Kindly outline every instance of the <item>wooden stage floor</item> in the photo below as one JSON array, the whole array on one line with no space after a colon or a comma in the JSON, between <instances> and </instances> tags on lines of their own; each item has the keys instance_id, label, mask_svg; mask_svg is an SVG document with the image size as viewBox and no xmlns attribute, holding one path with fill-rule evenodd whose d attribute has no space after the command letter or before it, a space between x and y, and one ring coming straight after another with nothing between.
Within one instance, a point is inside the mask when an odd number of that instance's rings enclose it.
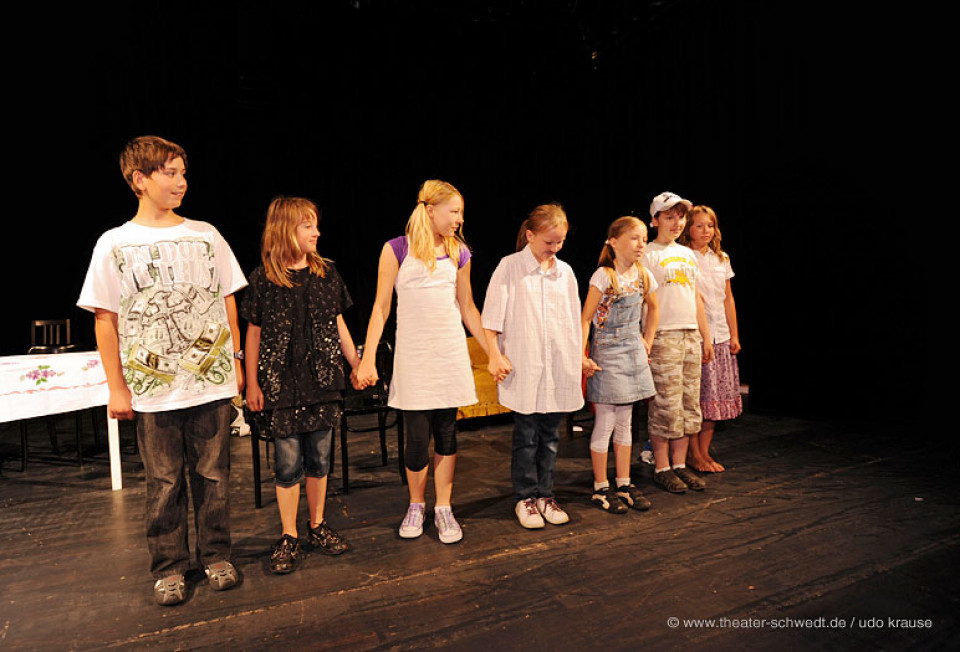
<instances>
[{"instance_id":1,"label":"wooden stage floor","mask_svg":"<svg viewBox=\"0 0 960 652\"><path fill-rule=\"evenodd\" d=\"M556 479L557 494L573 518L568 525L527 532L515 522L509 479L510 417L476 420L461 430L454 507L466 533L461 544L441 545L432 524L419 540L401 541L395 532L405 511L406 495L396 470L396 444L390 431L390 462L381 467L375 433L351 435L351 492L342 493L337 461L327 505L328 518L354 548L339 558L311 555L294 575L274 576L265 568L270 547L280 531L271 482L264 483L264 508L254 509L249 439L232 437L232 517L235 557L244 582L230 592L214 592L195 574L187 603L165 608L154 604L142 523L142 471L133 453L124 461L124 490L112 493L105 454L79 467L35 461L22 473L15 459L4 461L0 483L0 648L15 650L133 648L188 649L535 649L539 650L632 649L921 649L956 648L959 640L960 526L956 473L935 448L904 427L812 421L747 414L717 433L715 449L727 472L706 477L707 491L674 496L652 487L650 466L636 462L633 475L655 505L650 512L611 516L590 505L589 411L576 416L582 430L563 440ZM9 426L0 431L4 452L15 455L19 431ZM40 423L31 423L38 448L48 441ZM60 423L63 445L71 441L69 416Z\"/></svg>"}]
</instances>

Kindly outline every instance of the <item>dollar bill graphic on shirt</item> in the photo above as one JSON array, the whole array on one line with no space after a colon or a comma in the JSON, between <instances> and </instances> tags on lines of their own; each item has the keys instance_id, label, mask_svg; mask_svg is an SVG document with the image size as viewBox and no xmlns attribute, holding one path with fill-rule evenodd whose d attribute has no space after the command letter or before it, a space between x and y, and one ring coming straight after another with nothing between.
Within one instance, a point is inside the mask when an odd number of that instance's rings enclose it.
<instances>
[{"instance_id":1,"label":"dollar bill graphic on shirt","mask_svg":"<svg viewBox=\"0 0 960 652\"><path fill-rule=\"evenodd\" d=\"M190 346L187 350L182 353L179 362L180 366L198 375L203 375L213 365L230 336L229 330L220 324L213 322L208 322L204 327L203 332Z\"/></svg>"},{"instance_id":2,"label":"dollar bill graphic on shirt","mask_svg":"<svg viewBox=\"0 0 960 652\"><path fill-rule=\"evenodd\" d=\"M156 378L160 381L166 383L172 382L175 377L177 369L177 362L171 358L152 351L139 343L135 343L126 361L127 367Z\"/></svg>"}]
</instances>

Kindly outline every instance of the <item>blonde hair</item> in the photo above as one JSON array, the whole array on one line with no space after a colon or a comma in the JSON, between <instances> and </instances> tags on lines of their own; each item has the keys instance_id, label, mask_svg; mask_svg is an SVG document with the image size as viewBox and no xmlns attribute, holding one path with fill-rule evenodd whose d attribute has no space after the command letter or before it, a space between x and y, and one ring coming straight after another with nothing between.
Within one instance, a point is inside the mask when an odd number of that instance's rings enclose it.
<instances>
[{"instance_id":1,"label":"blonde hair","mask_svg":"<svg viewBox=\"0 0 960 652\"><path fill-rule=\"evenodd\" d=\"M678 239L679 243L685 246L689 246L692 241L690 235L690 231L695 220L698 215L705 215L711 219L714 227L714 234L707 246L712 251L722 260L730 258L723 250L721 246L722 236L718 223L716 214L713 209L705 205L696 205L687 214L687 221L683 230Z\"/></svg>"},{"instance_id":2,"label":"blonde hair","mask_svg":"<svg viewBox=\"0 0 960 652\"><path fill-rule=\"evenodd\" d=\"M268 280L277 285L289 288L294 286L288 266L292 262L298 260L303 253L297 241L296 230L300 223L308 216L314 216L319 223L320 214L315 204L310 200L298 197L277 196L273 199L269 206L262 240L261 259ZM308 252L306 258L310 272L324 278L330 263L314 252Z\"/></svg>"},{"instance_id":3,"label":"blonde hair","mask_svg":"<svg viewBox=\"0 0 960 652\"><path fill-rule=\"evenodd\" d=\"M428 206L441 204L455 196L463 200L462 194L450 183L440 180L428 180L423 183L418 192L417 204L408 220L405 230L408 241L408 251L414 256L424 262L432 273L436 267L436 260L434 230L427 210ZM460 258L462 248L467 246L461 234L462 225L455 235L443 238L443 247L452 262L457 264Z\"/></svg>"},{"instance_id":4,"label":"blonde hair","mask_svg":"<svg viewBox=\"0 0 960 652\"><path fill-rule=\"evenodd\" d=\"M642 227L646 234L646 225L638 218L634 216L623 216L613 221L608 229L607 238L598 261L598 266L604 268L616 295L620 295L621 291L615 266L616 255L610 240L618 237L631 228ZM646 291L649 287L646 280L645 270L638 260L635 264Z\"/></svg>"},{"instance_id":5,"label":"blonde hair","mask_svg":"<svg viewBox=\"0 0 960 652\"><path fill-rule=\"evenodd\" d=\"M531 231L535 233L551 228L560 228L569 229L569 225L565 211L559 203L550 203L538 206L531 212L521 225L518 235L517 244L517 252L522 251L528 244L526 232Z\"/></svg>"}]
</instances>

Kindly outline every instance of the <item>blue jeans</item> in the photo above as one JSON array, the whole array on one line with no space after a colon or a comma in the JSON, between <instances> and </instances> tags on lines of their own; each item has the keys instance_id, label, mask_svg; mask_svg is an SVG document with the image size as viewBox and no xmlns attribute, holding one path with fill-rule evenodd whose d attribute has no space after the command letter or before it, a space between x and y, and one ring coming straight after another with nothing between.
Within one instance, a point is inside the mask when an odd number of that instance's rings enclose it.
<instances>
[{"instance_id":1,"label":"blue jeans","mask_svg":"<svg viewBox=\"0 0 960 652\"><path fill-rule=\"evenodd\" d=\"M559 426L564 413L538 413L526 415L515 412L511 472L513 487L517 501L540 497L553 497L553 482L556 459L559 446Z\"/></svg>"},{"instance_id":2,"label":"blue jeans","mask_svg":"<svg viewBox=\"0 0 960 652\"><path fill-rule=\"evenodd\" d=\"M191 567L191 555L188 543L188 525L187 483L189 478L197 537L197 555L202 565L206 566L229 558L231 553L228 502L230 459L229 433L235 412L228 399L192 407L157 413L137 413L137 429L140 454L144 466L146 483L145 518L147 542L151 558L150 571L154 578L159 579L175 573L185 573Z\"/></svg>"},{"instance_id":3,"label":"blue jeans","mask_svg":"<svg viewBox=\"0 0 960 652\"><path fill-rule=\"evenodd\" d=\"M290 487L298 485L305 476L320 478L326 477L328 473L333 431L328 429L274 439L275 457L275 481L277 486Z\"/></svg>"}]
</instances>

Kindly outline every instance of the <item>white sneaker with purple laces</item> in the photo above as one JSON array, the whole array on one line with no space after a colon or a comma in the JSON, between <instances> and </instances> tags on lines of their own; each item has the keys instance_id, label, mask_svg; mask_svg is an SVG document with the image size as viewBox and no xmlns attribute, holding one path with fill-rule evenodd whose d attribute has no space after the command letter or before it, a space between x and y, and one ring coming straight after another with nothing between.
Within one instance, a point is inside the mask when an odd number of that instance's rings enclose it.
<instances>
[{"instance_id":1,"label":"white sneaker with purple laces","mask_svg":"<svg viewBox=\"0 0 960 652\"><path fill-rule=\"evenodd\" d=\"M425 503L411 503L404 519L399 529L399 534L401 538L417 538L422 534L423 530Z\"/></svg>"},{"instance_id":2,"label":"white sneaker with purple laces","mask_svg":"<svg viewBox=\"0 0 960 652\"><path fill-rule=\"evenodd\" d=\"M457 542L461 540L463 536L462 529L452 513L451 506L437 506L435 509L435 524L439 534L439 538L441 542L448 544Z\"/></svg>"}]
</instances>

